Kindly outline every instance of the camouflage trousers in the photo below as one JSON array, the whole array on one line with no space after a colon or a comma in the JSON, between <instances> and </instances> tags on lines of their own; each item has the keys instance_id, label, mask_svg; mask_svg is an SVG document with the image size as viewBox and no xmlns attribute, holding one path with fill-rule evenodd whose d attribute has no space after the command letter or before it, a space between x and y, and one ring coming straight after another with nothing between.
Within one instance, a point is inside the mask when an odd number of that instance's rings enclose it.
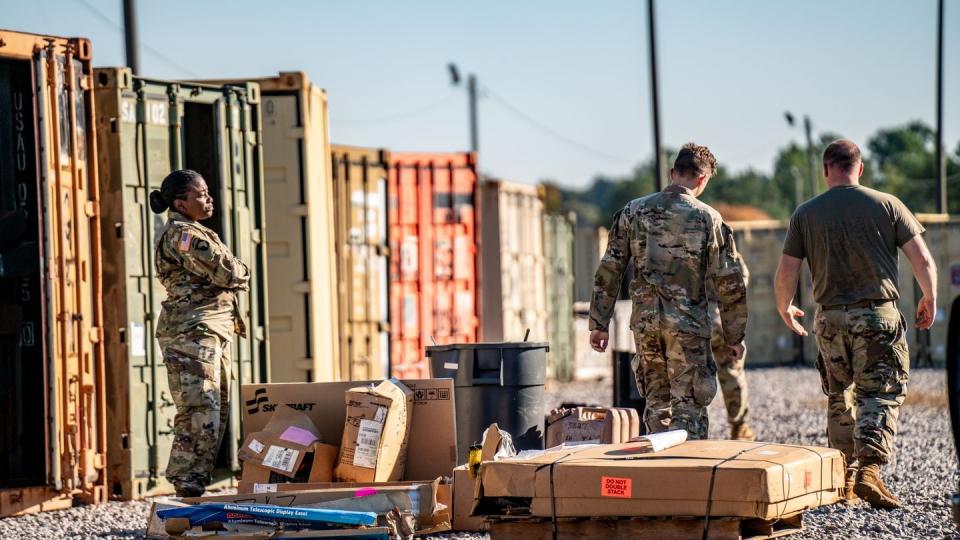
<instances>
[{"instance_id":1,"label":"camouflage trousers","mask_svg":"<svg viewBox=\"0 0 960 540\"><path fill-rule=\"evenodd\" d=\"M746 422L749 410L748 405L748 395L745 368L746 350L739 360L735 359L729 350L724 337L718 309L711 305L714 317L710 344L717 367L717 374L722 397L726 408L729 423L733 426Z\"/></svg>"},{"instance_id":2,"label":"camouflage trousers","mask_svg":"<svg viewBox=\"0 0 960 540\"><path fill-rule=\"evenodd\" d=\"M881 306L833 310L818 310L815 320L815 332L819 350L817 366L821 376L823 390L828 398L828 421L827 432L830 446L841 450L849 461L869 459L885 464L892 454L899 409L905 399L909 374L909 358L906 340L906 326L902 316L892 302Z\"/></svg>"},{"instance_id":3,"label":"camouflage trousers","mask_svg":"<svg viewBox=\"0 0 960 540\"><path fill-rule=\"evenodd\" d=\"M173 338L160 340L168 376L168 384L176 406L176 412L173 428L174 438L166 472L167 480L175 484L203 487L208 484L228 422L230 379L231 375L230 342L211 332L195 331Z\"/></svg>"},{"instance_id":4,"label":"camouflage trousers","mask_svg":"<svg viewBox=\"0 0 960 540\"><path fill-rule=\"evenodd\" d=\"M709 338L690 333L667 330L656 332L635 331L637 350L632 366L640 393L646 400L644 421L649 433L656 433L676 429L686 429L689 439L704 439L708 437L709 425L707 407L717 393L717 368L712 355Z\"/></svg>"}]
</instances>

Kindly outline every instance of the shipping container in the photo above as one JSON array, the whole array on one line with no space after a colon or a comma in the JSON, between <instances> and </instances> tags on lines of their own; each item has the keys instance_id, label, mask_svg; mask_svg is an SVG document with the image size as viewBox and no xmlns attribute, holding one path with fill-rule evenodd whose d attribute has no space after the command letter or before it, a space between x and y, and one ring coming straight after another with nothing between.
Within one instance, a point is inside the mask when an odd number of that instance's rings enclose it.
<instances>
[{"instance_id":1,"label":"shipping container","mask_svg":"<svg viewBox=\"0 0 960 540\"><path fill-rule=\"evenodd\" d=\"M480 336L484 342L499 342L522 341L527 337L532 341L547 341L547 308L543 224L543 201L536 186L517 184L496 180L483 180L480 185L480 213L482 217L480 224L479 303L481 318Z\"/></svg>"},{"instance_id":2,"label":"shipping container","mask_svg":"<svg viewBox=\"0 0 960 540\"><path fill-rule=\"evenodd\" d=\"M389 221L390 253L391 371L393 376L403 378L421 378L429 376L430 369L425 357L425 346L432 344L471 343L477 340L479 322L477 300L477 274L476 155L472 153L392 153L389 164Z\"/></svg>"},{"instance_id":3,"label":"shipping container","mask_svg":"<svg viewBox=\"0 0 960 540\"><path fill-rule=\"evenodd\" d=\"M368 380L389 377L390 337L389 259L390 255L387 221L388 199L388 151L335 145L332 149L336 251L338 266L339 315L340 327L340 373L345 380Z\"/></svg>"},{"instance_id":4,"label":"shipping container","mask_svg":"<svg viewBox=\"0 0 960 540\"><path fill-rule=\"evenodd\" d=\"M238 257L249 265L252 277L249 292L239 295L240 308L249 332L232 343L233 375L228 435L221 449L221 467L238 470L236 451L240 434L239 385L266 380L269 367L264 226L260 93L258 84L214 85L135 78L127 68L99 68L94 71L101 189L103 200L105 342L108 360L108 457L111 495L123 498L136 498L172 491L163 476L172 440L172 423L175 411L161 354L154 338L154 327L165 293L154 271L154 243L167 218L149 210L148 196L171 170L190 168L204 175L214 199L215 214L203 224L213 229Z\"/></svg>"},{"instance_id":5,"label":"shipping container","mask_svg":"<svg viewBox=\"0 0 960 540\"><path fill-rule=\"evenodd\" d=\"M575 374L574 351L574 284L573 263L574 235L576 216L571 212L569 215L544 215L543 225L545 266L546 270L547 329L550 345L548 357L548 376L560 381L571 381Z\"/></svg>"},{"instance_id":6,"label":"shipping container","mask_svg":"<svg viewBox=\"0 0 960 540\"><path fill-rule=\"evenodd\" d=\"M594 275L599 265L599 261L606 249L607 237L607 230L602 227L598 228L594 227L585 226L576 228L574 244L574 258L575 300L579 302L588 302L592 301Z\"/></svg>"},{"instance_id":7,"label":"shipping container","mask_svg":"<svg viewBox=\"0 0 960 540\"><path fill-rule=\"evenodd\" d=\"M0 517L72 506L75 500L93 504L105 500L107 492L104 368L99 202L89 41L0 31L0 231L0 380Z\"/></svg>"},{"instance_id":8,"label":"shipping container","mask_svg":"<svg viewBox=\"0 0 960 540\"><path fill-rule=\"evenodd\" d=\"M260 85L263 141L264 201L268 274L270 378L272 382L319 382L343 380L339 361L340 336L334 232L335 198L331 177L327 92L311 83L303 72L282 72L275 77L215 82L221 85L254 82Z\"/></svg>"}]
</instances>

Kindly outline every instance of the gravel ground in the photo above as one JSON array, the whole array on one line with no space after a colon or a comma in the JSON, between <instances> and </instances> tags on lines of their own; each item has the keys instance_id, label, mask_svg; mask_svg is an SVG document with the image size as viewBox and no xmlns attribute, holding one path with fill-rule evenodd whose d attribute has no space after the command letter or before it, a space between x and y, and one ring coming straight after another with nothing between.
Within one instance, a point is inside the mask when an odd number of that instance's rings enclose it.
<instances>
[{"instance_id":1,"label":"gravel ground","mask_svg":"<svg viewBox=\"0 0 960 540\"><path fill-rule=\"evenodd\" d=\"M905 502L905 508L894 511L876 511L863 504L850 507L837 505L808 512L805 519L806 531L789 538L800 539L838 538L849 539L960 538L952 524L945 496L957 487L960 475L950 433L949 416L946 407L945 377L943 370L916 370L912 373L908 397L900 416L900 430L896 441L897 449L893 462L884 469L886 484ZM820 390L818 376L813 369L776 368L749 371L751 423L761 440L801 444L825 445L825 398ZM112 503L0 520L0 539L143 539L149 502L112 502ZM547 402L550 407L565 402L582 402L608 405L612 402L610 380L550 385L547 389ZM718 437L727 435L727 426L722 403L718 398L711 407L711 433ZM433 538L470 540L487 538L482 535L465 533L442 535Z\"/></svg>"}]
</instances>

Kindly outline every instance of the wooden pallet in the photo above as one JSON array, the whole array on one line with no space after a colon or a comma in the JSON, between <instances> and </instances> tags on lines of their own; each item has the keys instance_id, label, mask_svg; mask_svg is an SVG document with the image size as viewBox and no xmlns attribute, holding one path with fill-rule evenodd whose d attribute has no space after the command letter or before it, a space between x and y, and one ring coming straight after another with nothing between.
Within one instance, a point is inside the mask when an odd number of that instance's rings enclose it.
<instances>
[{"instance_id":1,"label":"wooden pallet","mask_svg":"<svg viewBox=\"0 0 960 540\"><path fill-rule=\"evenodd\" d=\"M557 520L556 535L557 540L590 538L603 539L616 539L653 538L664 540L753 540L776 538L802 531L802 512L779 520L746 519L730 517L710 519L708 535L704 536L704 519L695 517L651 518L601 518L579 519L562 518ZM552 520L541 518L498 518L487 521L491 540L554 540Z\"/></svg>"}]
</instances>

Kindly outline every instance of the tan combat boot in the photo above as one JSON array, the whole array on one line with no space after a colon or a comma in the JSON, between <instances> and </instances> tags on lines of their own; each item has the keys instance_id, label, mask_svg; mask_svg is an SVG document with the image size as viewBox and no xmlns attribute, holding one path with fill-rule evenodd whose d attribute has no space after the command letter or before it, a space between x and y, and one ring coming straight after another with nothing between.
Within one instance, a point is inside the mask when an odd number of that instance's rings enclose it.
<instances>
[{"instance_id":1,"label":"tan combat boot","mask_svg":"<svg viewBox=\"0 0 960 540\"><path fill-rule=\"evenodd\" d=\"M735 424L731 426L731 440L755 441L756 436L747 423L744 422L739 424Z\"/></svg>"},{"instance_id":2,"label":"tan combat boot","mask_svg":"<svg viewBox=\"0 0 960 540\"><path fill-rule=\"evenodd\" d=\"M854 489L855 494L875 508L888 509L894 509L899 508L903 505L900 500L890 492L886 488L882 481L880 473L880 465L877 463L862 464L857 474Z\"/></svg>"},{"instance_id":3,"label":"tan combat boot","mask_svg":"<svg viewBox=\"0 0 960 540\"><path fill-rule=\"evenodd\" d=\"M845 485L843 493L844 501L847 504L855 504L860 500L855 491L855 487L858 470L856 467L848 465L845 475Z\"/></svg>"}]
</instances>

